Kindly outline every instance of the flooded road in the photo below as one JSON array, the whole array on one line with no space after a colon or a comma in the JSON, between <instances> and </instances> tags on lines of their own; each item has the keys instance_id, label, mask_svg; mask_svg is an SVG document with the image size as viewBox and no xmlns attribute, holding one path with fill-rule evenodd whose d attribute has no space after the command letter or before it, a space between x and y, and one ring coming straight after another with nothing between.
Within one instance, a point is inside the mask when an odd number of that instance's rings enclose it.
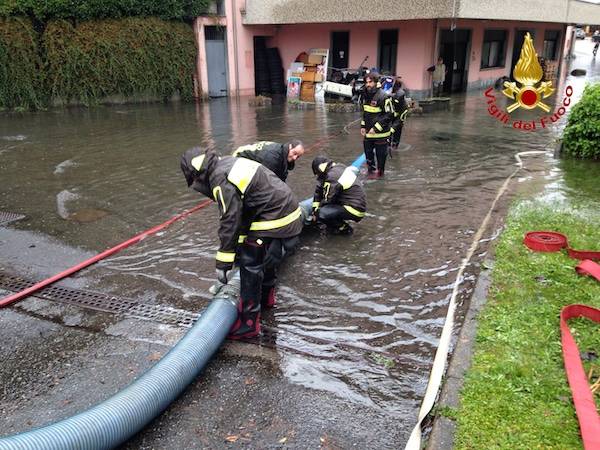
<instances>
[{"instance_id":1,"label":"flooded road","mask_svg":"<svg viewBox=\"0 0 600 450\"><path fill-rule=\"evenodd\" d=\"M453 98L450 110L408 118L400 148L388 162L385 180L365 182L369 213L350 237L304 233L299 251L281 269L277 308L264 314L263 323L279 347L275 371L291 384L323 393L393 418L397 426L392 435L405 439L412 428L425 387L458 268L501 185L513 171L517 151L546 150L548 156L534 157L529 171L529 158L515 185L534 177L556 182L556 190L568 196L569 187L562 182L562 168L552 157L562 122L555 127L530 133L505 127L488 115L483 91ZM116 106L89 110L74 109L23 115L3 115L0 124L0 210L26 215L26 219L10 224L11 228L57 238L63 243L90 253L98 253L199 203L203 198L187 189L179 168L179 156L189 147L200 144L229 155L237 146L260 140L284 141L299 137L312 150L299 161L287 180L300 201L312 195L314 182L310 166L311 158L321 153L348 165L363 151L355 114L292 110L283 105L261 108L250 107L244 99L193 105ZM127 298L194 311L203 309L210 297L207 290L214 279L214 256L217 246L217 209L212 205L83 272L66 283ZM463 311L492 239L498 235L508 199L503 200L494 216L494 222L467 270L460 295ZM45 277L63 265L57 260L55 265L33 268L29 276ZM596 165L577 177L597 181L600 170ZM576 93L582 91L582 78L568 78ZM593 79L600 70L587 63ZM515 112L512 118L528 117L529 112ZM501 107L509 103L496 92ZM10 263L2 261L2 269L10 271Z\"/></svg>"}]
</instances>

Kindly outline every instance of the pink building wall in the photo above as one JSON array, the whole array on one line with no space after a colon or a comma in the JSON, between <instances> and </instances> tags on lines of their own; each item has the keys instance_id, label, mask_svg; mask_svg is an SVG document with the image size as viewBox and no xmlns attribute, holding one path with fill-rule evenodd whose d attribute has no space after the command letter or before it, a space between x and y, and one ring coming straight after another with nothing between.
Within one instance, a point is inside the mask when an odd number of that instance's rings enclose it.
<instances>
[{"instance_id":1,"label":"pink building wall","mask_svg":"<svg viewBox=\"0 0 600 450\"><path fill-rule=\"evenodd\" d=\"M398 29L397 72L411 89L423 89L424 83L428 83L425 69L432 64L435 33L434 20L416 20L373 23L322 24L308 24L286 25L277 27L275 34L267 43L271 46L278 47L281 55L283 64L285 69L294 61L298 54L311 48L329 48L331 31L349 31L349 60L350 68L356 69L367 55L366 67L377 67L378 57L379 31L385 29Z\"/></svg>"},{"instance_id":2,"label":"pink building wall","mask_svg":"<svg viewBox=\"0 0 600 450\"><path fill-rule=\"evenodd\" d=\"M203 25L213 25L217 22L226 28L229 95L254 95L255 90L254 67L254 36L267 36L267 46L279 48L285 71L298 54L311 48L330 48L331 31L346 31L350 32L349 53L349 68L357 68L365 56L369 57L365 65L369 67L377 66L379 31L385 29L398 29L398 40L396 73L402 76L408 88L412 90L428 90L430 86L430 75L425 69L434 63L438 55L440 30L450 28L450 19L352 23L300 24L261 26L247 26L242 23L243 0L225 0L226 18L212 18L206 17L197 19L194 29L199 42L198 61L199 84L202 92L208 92L208 86L203 31ZM561 38L559 49L563 48L565 40L564 25L555 23L521 22L459 19L455 27L471 30L471 42L468 73L468 83L475 86L488 84L502 76L509 76L515 30L525 28L535 30L534 43L538 54L542 54L545 29L559 30ZM505 63L504 68L480 69L484 29L508 29Z\"/></svg>"},{"instance_id":3,"label":"pink building wall","mask_svg":"<svg viewBox=\"0 0 600 450\"><path fill-rule=\"evenodd\" d=\"M242 18L241 9L245 2L242 0L226 0L225 7L227 20L226 27L228 54L229 80L229 95L236 95L239 91L239 95L254 95L255 91L254 66L254 36L270 36L275 34L276 26L253 26L251 27L242 25ZM238 71L238 76L236 76L236 66Z\"/></svg>"}]
</instances>

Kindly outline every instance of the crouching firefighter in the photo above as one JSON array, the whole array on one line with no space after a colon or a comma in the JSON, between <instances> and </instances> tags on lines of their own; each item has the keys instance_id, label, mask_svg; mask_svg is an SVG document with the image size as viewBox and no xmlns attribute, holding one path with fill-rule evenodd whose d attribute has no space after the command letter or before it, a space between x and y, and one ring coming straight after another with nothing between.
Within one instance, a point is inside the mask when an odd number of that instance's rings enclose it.
<instances>
[{"instance_id":1,"label":"crouching firefighter","mask_svg":"<svg viewBox=\"0 0 600 450\"><path fill-rule=\"evenodd\" d=\"M215 201L219 207L220 217L218 233L221 244L216 256L216 269L218 281L227 284L227 277L237 259L240 270L241 287L238 319L233 326L228 337L234 339L253 337L260 333L261 306L266 307L274 306L276 271L285 254L292 253L298 241L298 236L302 229L301 211L295 197L288 186L262 165L249 159L230 157L219 157L214 150L203 150L196 147L185 152L181 159L181 168L190 187Z\"/></svg>"},{"instance_id":2,"label":"crouching firefighter","mask_svg":"<svg viewBox=\"0 0 600 450\"><path fill-rule=\"evenodd\" d=\"M278 176L281 180L285 182L289 171L293 170L297 159L303 156L305 150L302 142L298 140L293 140L289 142L282 144L274 142L263 141L252 144L239 147L235 150L232 156L250 159L260 163Z\"/></svg>"},{"instance_id":3,"label":"crouching firefighter","mask_svg":"<svg viewBox=\"0 0 600 450\"><path fill-rule=\"evenodd\" d=\"M312 169L317 178L317 184L312 204L314 220L318 223L322 223L327 226L327 230L333 234L352 234L352 227L345 221L350 220L358 222L365 216L366 208L366 197L361 183L357 177L355 168L336 163L326 157L318 156L312 161Z\"/></svg>"}]
</instances>

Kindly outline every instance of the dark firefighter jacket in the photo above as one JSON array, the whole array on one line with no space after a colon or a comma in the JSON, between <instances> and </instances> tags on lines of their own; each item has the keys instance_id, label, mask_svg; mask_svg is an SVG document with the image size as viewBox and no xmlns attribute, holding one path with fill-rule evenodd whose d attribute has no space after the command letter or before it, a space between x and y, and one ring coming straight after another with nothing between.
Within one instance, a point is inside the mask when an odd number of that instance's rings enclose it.
<instances>
[{"instance_id":1,"label":"dark firefighter jacket","mask_svg":"<svg viewBox=\"0 0 600 450\"><path fill-rule=\"evenodd\" d=\"M327 160L318 166L318 179L313 201L313 209L317 209L327 204L335 204L343 206L346 210L355 216L360 218L364 217L366 210L366 196L361 183L358 179L353 167L349 167Z\"/></svg>"},{"instance_id":2,"label":"dark firefighter jacket","mask_svg":"<svg viewBox=\"0 0 600 450\"><path fill-rule=\"evenodd\" d=\"M296 236L302 231L301 211L298 202L289 187L268 170L258 163L245 158L225 157L220 158L213 150L204 151L197 147L186 151L181 160L181 167L189 186L217 202L220 213L220 221L218 233L220 241L220 247L216 256L217 268L228 269L232 267L238 242L242 242L241 236L284 238Z\"/></svg>"},{"instance_id":3,"label":"dark firefighter jacket","mask_svg":"<svg viewBox=\"0 0 600 450\"><path fill-rule=\"evenodd\" d=\"M294 166L294 162L288 162L289 145L266 141L262 141L256 143L239 147L234 151L233 156L246 158L258 162L269 169L278 176L281 180L285 182L287 178L289 170L293 170Z\"/></svg>"},{"instance_id":4,"label":"dark firefighter jacket","mask_svg":"<svg viewBox=\"0 0 600 450\"><path fill-rule=\"evenodd\" d=\"M366 89L362 89L360 97L360 104L362 112L361 128L365 128L367 133L365 139L386 139L390 134L390 127L394 118L394 112L392 99L379 88L376 88L372 93ZM368 133L372 128L375 133Z\"/></svg>"},{"instance_id":5,"label":"dark firefighter jacket","mask_svg":"<svg viewBox=\"0 0 600 450\"><path fill-rule=\"evenodd\" d=\"M403 124L405 120L408 113L408 107L407 103L405 99L405 91L402 89L398 89L398 91L392 94L392 99L394 111L394 119L392 123L391 128L392 133L399 129Z\"/></svg>"}]
</instances>

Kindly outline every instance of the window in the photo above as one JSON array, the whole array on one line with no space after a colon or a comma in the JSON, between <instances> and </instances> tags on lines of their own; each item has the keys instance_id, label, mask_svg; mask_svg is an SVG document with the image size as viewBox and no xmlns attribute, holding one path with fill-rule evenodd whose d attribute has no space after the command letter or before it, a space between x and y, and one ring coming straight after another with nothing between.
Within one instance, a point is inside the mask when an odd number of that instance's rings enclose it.
<instances>
[{"instance_id":1,"label":"window","mask_svg":"<svg viewBox=\"0 0 600 450\"><path fill-rule=\"evenodd\" d=\"M481 69L496 67L504 67L505 63L506 44L507 32L506 30L485 30L482 50Z\"/></svg>"},{"instance_id":2,"label":"window","mask_svg":"<svg viewBox=\"0 0 600 450\"><path fill-rule=\"evenodd\" d=\"M398 29L393 29L391 30L380 30L379 37L379 59L378 63L380 74L395 74L396 66L396 58L398 39Z\"/></svg>"},{"instance_id":3,"label":"window","mask_svg":"<svg viewBox=\"0 0 600 450\"><path fill-rule=\"evenodd\" d=\"M543 52L542 55L546 60L556 60L556 53L557 53L560 34L560 31L556 30L546 30L544 36Z\"/></svg>"}]
</instances>

